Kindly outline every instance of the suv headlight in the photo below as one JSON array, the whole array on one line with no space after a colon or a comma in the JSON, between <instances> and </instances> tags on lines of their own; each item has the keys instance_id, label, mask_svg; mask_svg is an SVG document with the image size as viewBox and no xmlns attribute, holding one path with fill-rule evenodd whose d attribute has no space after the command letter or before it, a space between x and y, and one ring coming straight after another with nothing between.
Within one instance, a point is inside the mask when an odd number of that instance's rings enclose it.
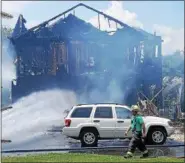
<instances>
[{"instance_id":1,"label":"suv headlight","mask_svg":"<svg viewBox=\"0 0 185 163\"><path fill-rule=\"evenodd\" d=\"M168 125L171 126L173 126L173 122L172 121L168 121Z\"/></svg>"}]
</instances>

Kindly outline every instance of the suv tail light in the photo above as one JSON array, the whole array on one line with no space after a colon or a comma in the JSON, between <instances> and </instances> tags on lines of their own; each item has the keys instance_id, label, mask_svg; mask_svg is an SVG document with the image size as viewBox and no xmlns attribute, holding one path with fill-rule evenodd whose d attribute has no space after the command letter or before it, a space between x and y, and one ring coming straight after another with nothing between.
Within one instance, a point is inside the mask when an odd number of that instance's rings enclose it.
<instances>
[{"instance_id":1,"label":"suv tail light","mask_svg":"<svg viewBox=\"0 0 185 163\"><path fill-rule=\"evenodd\" d=\"M71 120L69 119L65 119L65 127L69 127L71 123Z\"/></svg>"}]
</instances>

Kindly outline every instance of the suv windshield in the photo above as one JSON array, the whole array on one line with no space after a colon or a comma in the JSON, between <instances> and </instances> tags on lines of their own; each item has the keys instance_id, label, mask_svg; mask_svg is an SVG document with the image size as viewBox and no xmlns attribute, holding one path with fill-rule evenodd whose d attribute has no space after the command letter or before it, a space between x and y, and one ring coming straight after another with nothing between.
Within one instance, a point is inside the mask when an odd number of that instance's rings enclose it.
<instances>
[{"instance_id":1,"label":"suv windshield","mask_svg":"<svg viewBox=\"0 0 185 163\"><path fill-rule=\"evenodd\" d=\"M72 118L89 118L92 110L92 107L79 107L75 109L71 115Z\"/></svg>"}]
</instances>

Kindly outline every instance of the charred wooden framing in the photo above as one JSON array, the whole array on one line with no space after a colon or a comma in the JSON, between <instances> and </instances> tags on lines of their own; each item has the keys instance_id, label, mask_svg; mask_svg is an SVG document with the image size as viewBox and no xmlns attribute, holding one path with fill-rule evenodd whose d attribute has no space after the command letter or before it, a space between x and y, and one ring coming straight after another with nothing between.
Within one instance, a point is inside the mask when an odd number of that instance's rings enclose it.
<instances>
[{"instance_id":1,"label":"charred wooden framing","mask_svg":"<svg viewBox=\"0 0 185 163\"><path fill-rule=\"evenodd\" d=\"M152 84L156 86L156 92L162 88L162 80L161 37L148 33L140 29L133 28L122 22L106 14L84 4L80 3L66 11L28 30L25 29L23 16L17 23L12 37L10 38L16 50L17 56L16 60L17 76L16 82L12 81L12 100L14 101L22 96L26 95L34 91L46 89L53 87L72 89L78 92L83 90L84 86L88 84L88 89L92 88L93 86L103 90L107 87L112 79L119 81L122 91L125 92L125 87L134 82L127 93L127 94L123 103L132 104L137 102L137 92L142 91L146 96L150 96L150 92L149 88ZM119 24L122 28L117 30L113 35L110 35L106 32L100 30L71 14L60 19L51 25L48 24L54 20L65 15L72 10L74 14L74 9L81 6L81 7L85 7L97 13L99 18L100 15L105 17L109 21L114 21L117 28ZM159 107L162 107L162 93L157 100ZM86 72L94 72L95 76L92 80L93 75ZM94 82L99 80L101 84L97 86L98 82ZM99 19L99 28L101 28L101 23Z\"/></svg>"}]
</instances>

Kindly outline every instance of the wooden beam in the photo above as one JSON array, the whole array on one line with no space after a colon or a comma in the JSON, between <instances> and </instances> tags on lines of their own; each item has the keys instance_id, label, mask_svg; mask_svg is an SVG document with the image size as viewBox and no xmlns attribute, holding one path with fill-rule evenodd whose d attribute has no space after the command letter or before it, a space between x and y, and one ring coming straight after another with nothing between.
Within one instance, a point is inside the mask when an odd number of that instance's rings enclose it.
<instances>
[{"instance_id":1,"label":"wooden beam","mask_svg":"<svg viewBox=\"0 0 185 163\"><path fill-rule=\"evenodd\" d=\"M23 35L24 35L30 31L32 31L40 27L40 26L44 26L48 24L49 22L54 20L59 17L77 8L78 7L82 6L95 12L101 15L102 15L110 20L111 20L129 29L138 33L140 33L140 32L126 24L106 14L93 8L82 3L80 3L67 10L48 20L43 22L44 23L41 23L38 25L31 28L24 33L16 37L18 38Z\"/></svg>"},{"instance_id":2,"label":"wooden beam","mask_svg":"<svg viewBox=\"0 0 185 163\"><path fill-rule=\"evenodd\" d=\"M109 28L111 27L110 20L108 18L108 22Z\"/></svg>"},{"instance_id":3,"label":"wooden beam","mask_svg":"<svg viewBox=\"0 0 185 163\"><path fill-rule=\"evenodd\" d=\"M99 31L101 27L100 24L100 15L98 13L98 21Z\"/></svg>"}]
</instances>

